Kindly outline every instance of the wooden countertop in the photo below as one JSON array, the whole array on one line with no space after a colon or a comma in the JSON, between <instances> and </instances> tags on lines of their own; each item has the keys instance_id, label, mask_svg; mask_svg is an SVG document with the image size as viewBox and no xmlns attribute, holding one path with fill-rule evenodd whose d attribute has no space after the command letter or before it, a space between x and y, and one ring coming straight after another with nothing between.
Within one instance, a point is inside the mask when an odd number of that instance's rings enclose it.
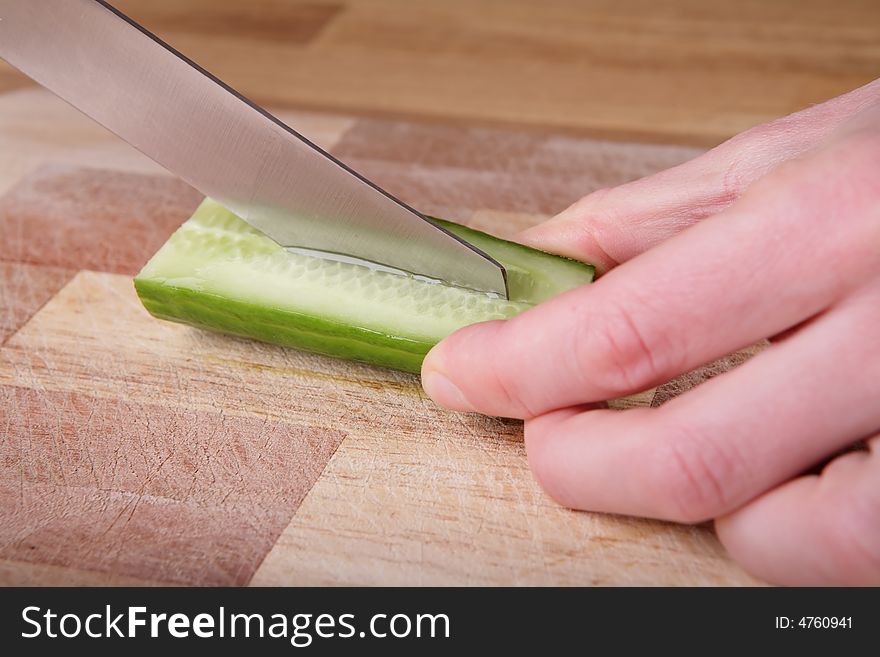
<instances>
[{"instance_id":1,"label":"wooden countertop","mask_svg":"<svg viewBox=\"0 0 880 657\"><path fill-rule=\"evenodd\" d=\"M114 4L257 102L271 106L483 124L500 124L644 141L712 145L748 127L855 88L880 75L880 4L874 0L664 0L413 0L114 0ZM20 77L0 67L0 91L26 83Z\"/></svg>"}]
</instances>

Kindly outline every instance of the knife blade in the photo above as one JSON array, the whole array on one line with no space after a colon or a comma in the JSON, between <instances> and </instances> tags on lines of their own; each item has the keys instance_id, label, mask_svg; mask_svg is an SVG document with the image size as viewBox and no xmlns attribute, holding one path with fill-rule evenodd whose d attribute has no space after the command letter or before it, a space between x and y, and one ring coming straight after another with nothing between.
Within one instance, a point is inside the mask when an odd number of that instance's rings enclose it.
<instances>
[{"instance_id":1,"label":"knife blade","mask_svg":"<svg viewBox=\"0 0 880 657\"><path fill-rule=\"evenodd\" d=\"M506 273L502 265L367 180L194 63L103 0L0 0L0 57L199 190L224 205L284 247L339 258L353 258L363 264L421 276L507 297Z\"/></svg>"}]
</instances>

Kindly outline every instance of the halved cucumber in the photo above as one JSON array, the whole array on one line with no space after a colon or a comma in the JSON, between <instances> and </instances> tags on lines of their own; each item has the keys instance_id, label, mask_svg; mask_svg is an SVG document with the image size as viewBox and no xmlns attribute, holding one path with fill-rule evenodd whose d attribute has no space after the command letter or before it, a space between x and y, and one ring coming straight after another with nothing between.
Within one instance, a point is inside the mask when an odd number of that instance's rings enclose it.
<instances>
[{"instance_id":1,"label":"halved cucumber","mask_svg":"<svg viewBox=\"0 0 880 657\"><path fill-rule=\"evenodd\" d=\"M190 219L179 228L143 268L134 281L138 295L148 311L156 317L287 346L417 373L426 352L445 336L466 325L487 320L508 318L557 294L593 280L594 269L590 265L551 255L450 222L436 220L444 227L489 254L507 267L511 300L497 299L485 293L287 251L213 200L205 199Z\"/></svg>"}]
</instances>

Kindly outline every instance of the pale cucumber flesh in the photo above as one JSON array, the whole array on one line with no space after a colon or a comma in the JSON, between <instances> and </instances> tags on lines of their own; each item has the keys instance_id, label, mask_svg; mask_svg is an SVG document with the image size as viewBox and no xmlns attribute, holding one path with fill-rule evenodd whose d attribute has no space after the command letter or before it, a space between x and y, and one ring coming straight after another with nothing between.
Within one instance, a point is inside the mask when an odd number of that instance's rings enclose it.
<instances>
[{"instance_id":1,"label":"pale cucumber flesh","mask_svg":"<svg viewBox=\"0 0 880 657\"><path fill-rule=\"evenodd\" d=\"M287 251L217 203L207 198L190 218L169 239L135 278L136 289L147 310L157 317L288 346L410 371L418 371L425 353L445 336L467 324L494 319L506 319L556 294L593 280L592 266L547 254L448 222L437 222L500 261L507 268L511 300L498 299L480 292Z\"/></svg>"}]
</instances>

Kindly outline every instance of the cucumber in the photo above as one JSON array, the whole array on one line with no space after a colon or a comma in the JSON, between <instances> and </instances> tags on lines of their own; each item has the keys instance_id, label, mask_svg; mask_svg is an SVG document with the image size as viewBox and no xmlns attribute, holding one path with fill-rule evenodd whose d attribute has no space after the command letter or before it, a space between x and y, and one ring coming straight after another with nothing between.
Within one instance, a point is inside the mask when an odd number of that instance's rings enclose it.
<instances>
[{"instance_id":1,"label":"cucumber","mask_svg":"<svg viewBox=\"0 0 880 657\"><path fill-rule=\"evenodd\" d=\"M146 309L155 317L324 354L417 373L427 351L444 337L465 325L486 320L506 319L561 292L592 281L595 269L589 265L538 251L451 222L436 220L439 224L498 260L507 268L510 300L500 299L489 294L286 250L216 202L206 198L190 219L179 228L141 270L134 280L136 291Z\"/></svg>"}]
</instances>

